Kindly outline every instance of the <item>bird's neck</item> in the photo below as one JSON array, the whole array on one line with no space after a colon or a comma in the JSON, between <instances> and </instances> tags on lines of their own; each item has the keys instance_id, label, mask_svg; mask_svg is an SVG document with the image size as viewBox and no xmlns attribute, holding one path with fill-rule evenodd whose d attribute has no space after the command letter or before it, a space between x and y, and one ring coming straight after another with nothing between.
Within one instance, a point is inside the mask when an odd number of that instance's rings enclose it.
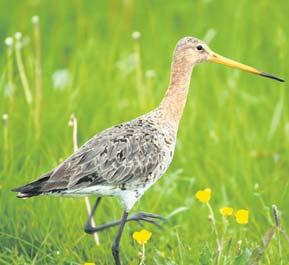
<instances>
[{"instance_id":1,"label":"bird's neck","mask_svg":"<svg viewBox=\"0 0 289 265\"><path fill-rule=\"evenodd\" d=\"M182 116L186 101L189 89L192 70L193 68L193 64L184 58L179 58L175 55L171 67L171 72L170 83L165 95L165 96L160 104L159 108L163 113L166 120L171 123L177 128L180 120Z\"/></svg>"}]
</instances>

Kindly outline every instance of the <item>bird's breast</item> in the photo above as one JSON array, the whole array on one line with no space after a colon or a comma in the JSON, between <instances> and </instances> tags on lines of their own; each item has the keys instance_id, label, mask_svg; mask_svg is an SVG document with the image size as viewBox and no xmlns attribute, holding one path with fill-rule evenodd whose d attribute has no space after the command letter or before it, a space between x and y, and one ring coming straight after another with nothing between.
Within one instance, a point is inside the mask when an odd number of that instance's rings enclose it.
<instances>
[{"instance_id":1,"label":"bird's breast","mask_svg":"<svg viewBox=\"0 0 289 265\"><path fill-rule=\"evenodd\" d=\"M154 171L145 178L143 185L148 188L149 187L153 184L165 173L173 159L175 147L175 140L174 136L169 133L165 130L160 130L160 134L157 135L154 140L156 145L159 146L159 155L158 153L159 158L159 162Z\"/></svg>"}]
</instances>

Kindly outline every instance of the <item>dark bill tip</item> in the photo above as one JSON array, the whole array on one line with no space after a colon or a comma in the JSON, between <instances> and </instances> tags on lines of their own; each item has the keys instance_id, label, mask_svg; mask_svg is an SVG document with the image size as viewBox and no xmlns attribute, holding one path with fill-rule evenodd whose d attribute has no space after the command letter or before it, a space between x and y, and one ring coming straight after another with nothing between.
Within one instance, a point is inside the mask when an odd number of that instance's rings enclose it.
<instances>
[{"instance_id":1,"label":"dark bill tip","mask_svg":"<svg viewBox=\"0 0 289 265\"><path fill-rule=\"evenodd\" d=\"M285 80L280 78L264 72L263 72L259 74L261 75L260 76L266 77L269 78L276 80L280 82L285 82Z\"/></svg>"}]
</instances>

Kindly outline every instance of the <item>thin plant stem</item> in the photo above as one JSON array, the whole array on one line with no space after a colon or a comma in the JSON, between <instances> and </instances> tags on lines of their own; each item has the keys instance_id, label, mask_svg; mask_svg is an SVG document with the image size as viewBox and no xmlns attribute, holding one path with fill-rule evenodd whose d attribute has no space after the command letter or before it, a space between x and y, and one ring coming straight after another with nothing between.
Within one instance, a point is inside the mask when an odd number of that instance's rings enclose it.
<instances>
[{"instance_id":1,"label":"thin plant stem","mask_svg":"<svg viewBox=\"0 0 289 265\"><path fill-rule=\"evenodd\" d=\"M280 228L280 231L286 240L289 245L289 237L285 230L282 228Z\"/></svg>"},{"instance_id":2,"label":"thin plant stem","mask_svg":"<svg viewBox=\"0 0 289 265\"><path fill-rule=\"evenodd\" d=\"M142 244L142 255L141 260L139 265L144 265L145 263L145 244Z\"/></svg>"},{"instance_id":3,"label":"thin plant stem","mask_svg":"<svg viewBox=\"0 0 289 265\"><path fill-rule=\"evenodd\" d=\"M280 261L280 265L282 265L283 264L282 259L282 254L281 237L281 232L279 212L277 206L273 204L272 207L272 211L275 225L277 232L278 244L278 248Z\"/></svg>"},{"instance_id":4,"label":"thin plant stem","mask_svg":"<svg viewBox=\"0 0 289 265\"><path fill-rule=\"evenodd\" d=\"M25 70L22 58L21 51L21 43L20 41L22 37L21 36L21 32L20 34L19 32L15 34L16 43L15 44L15 51L16 61L20 77L21 82L23 87L26 100L29 105L32 103L32 96L29 84Z\"/></svg>"},{"instance_id":5,"label":"thin plant stem","mask_svg":"<svg viewBox=\"0 0 289 265\"><path fill-rule=\"evenodd\" d=\"M143 80L142 71L141 60L140 45L139 40L141 36L139 32L133 32L132 37L134 41L134 50L136 61L136 83L138 91L139 102L141 107L143 108L144 104L143 85Z\"/></svg>"},{"instance_id":6,"label":"thin plant stem","mask_svg":"<svg viewBox=\"0 0 289 265\"><path fill-rule=\"evenodd\" d=\"M220 264L221 254L221 249L222 247L219 239L218 230L217 231L215 216L212 208L209 202L207 204L208 210L209 208L210 217L212 224L213 229L216 237L217 251L217 263L218 265Z\"/></svg>"},{"instance_id":7,"label":"thin plant stem","mask_svg":"<svg viewBox=\"0 0 289 265\"><path fill-rule=\"evenodd\" d=\"M232 239L231 237L228 241L226 249L226 255L224 255L223 262L223 264L227 264L227 259L230 255L230 252L232 244Z\"/></svg>"},{"instance_id":8,"label":"thin plant stem","mask_svg":"<svg viewBox=\"0 0 289 265\"><path fill-rule=\"evenodd\" d=\"M278 227L277 231L278 239L278 248L280 263L280 265L283 265L283 261L282 254L283 253L282 250L281 239L281 235L279 227Z\"/></svg>"},{"instance_id":9,"label":"thin plant stem","mask_svg":"<svg viewBox=\"0 0 289 265\"><path fill-rule=\"evenodd\" d=\"M6 113L2 115L3 129L3 143L4 157L3 162L4 160L4 170L6 170L7 169L8 159L9 144L8 127L8 114Z\"/></svg>"},{"instance_id":10,"label":"thin plant stem","mask_svg":"<svg viewBox=\"0 0 289 265\"><path fill-rule=\"evenodd\" d=\"M38 140L40 136L41 131L40 122L41 104L42 96L42 77L41 56L41 48L40 29L39 17L35 16L33 17L32 18L32 22L34 25L34 31L35 51L35 107L34 118L36 133L36 140Z\"/></svg>"},{"instance_id":11,"label":"thin plant stem","mask_svg":"<svg viewBox=\"0 0 289 265\"><path fill-rule=\"evenodd\" d=\"M77 132L77 119L74 114L72 114L69 123L69 127L70 125L73 129L73 147L75 153L78 149ZM84 197L87 213L89 217L91 213L91 207L90 202L88 197ZM98 247L100 244L99 237L97 233L96 232L92 234L94 235L93 236L96 244ZM93 218L91 218L91 223L92 227L96 227L96 226L95 222Z\"/></svg>"},{"instance_id":12,"label":"thin plant stem","mask_svg":"<svg viewBox=\"0 0 289 265\"><path fill-rule=\"evenodd\" d=\"M7 46L7 70L8 90L9 103L8 112L12 114L14 102L14 93L15 87L14 89L13 70L13 39L12 37L8 37L7 39L6 37L5 43Z\"/></svg>"},{"instance_id":13,"label":"thin plant stem","mask_svg":"<svg viewBox=\"0 0 289 265\"><path fill-rule=\"evenodd\" d=\"M281 225L280 224L280 220L279 211L276 205L272 205L272 209L275 225L276 226L278 230L278 234L280 234L281 233L284 237L288 243L289 245L289 239L288 235Z\"/></svg>"},{"instance_id":14,"label":"thin plant stem","mask_svg":"<svg viewBox=\"0 0 289 265\"><path fill-rule=\"evenodd\" d=\"M225 216L222 216L223 227L223 231L220 244L220 252L219 254L221 260L222 253L224 248L224 243L227 230L228 225L228 221Z\"/></svg>"},{"instance_id":15,"label":"thin plant stem","mask_svg":"<svg viewBox=\"0 0 289 265\"><path fill-rule=\"evenodd\" d=\"M243 242L241 239L237 241L237 251L236 255L238 256L242 253L241 252ZM241 234L239 230L239 238Z\"/></svg>"}]
</instances>

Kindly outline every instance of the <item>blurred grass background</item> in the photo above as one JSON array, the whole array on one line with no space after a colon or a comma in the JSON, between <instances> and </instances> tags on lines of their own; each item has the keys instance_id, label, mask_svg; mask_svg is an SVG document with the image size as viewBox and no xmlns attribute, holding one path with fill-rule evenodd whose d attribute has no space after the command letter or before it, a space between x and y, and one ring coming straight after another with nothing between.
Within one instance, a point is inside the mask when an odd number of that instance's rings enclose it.
<instances>
[{"instance_id":1,"label":"blurred grass background","mask_svg":"<svg viewBox=\"0 0 289 265\"><path fill-rule=\"evenodd\" d=\"M0 115L8 113L9 118L7 127L3 122L0 128L0 264L81 264L87 261L93 261L97 264L112 264L111 245L116 232L115 228L100 235L101 245L96 248L92 237L84 234L83 225L87 218L83 199L56 198L42 197L24 201L17 199L10 189L30 181L53 167L72 152L71 130L68 126L70 115L75 112L79 123L79 143L83 143L97 132L113 125L133 118L149 110L160 101L167 87L172 53L176 42L183 36L194 36L207 41L212 49L223 55L288 79L288 21L289 5L287 1L272 2L268 0L258 1L203 0L189 1L79 1L1 0L0 5ZM196 67L192 76L191 89L181 126L174 160L168 171L158 183L148 191L134 209L167 215L176 210L183 210L171 218L162 231L145 224L145 228L153 232L152 240L146 246L147 264L211 264L216 246L206 207L195 200L194 195L197 190L210 187L213 193L211 202L216 213L218 227L222 222L217 208L228 205L237 208L247 208L250 212L249 224L242 227L231 220L226 238L226 264L247 264L250 254L259 244L266 230L272 226L271 205L276 204L280 211L283 226L288 230L289 216L288 200L289 138L289 114L287 85L251 75L220 66L207 63ZM31 107L26 103L15 60L13 74L15 84L14 107L10 109L7 91L7 48L4 43L5 38L19 31L23 34L22 55L34 101ZM41 108L40 138L37 142L34 122L35 86L34 82L35 54L32 18L35 14L40 16L43 93ZM261 264L289 264L288 242L281 237L275 235L261 260ZM139 259L137 255L139 248L130 235L139 228L137 224L130 223L126 228L122 242L121 256L125 264L138 264ZM104 199L95 219L98 224L121 217L120 207L112 198ZM142 34L140 40L133 40L131 36L134 31L138 31ZM243 241L239 252L237 240ZM227 246L231 237L231 247Z\"/></svg>"}]
</instances>

